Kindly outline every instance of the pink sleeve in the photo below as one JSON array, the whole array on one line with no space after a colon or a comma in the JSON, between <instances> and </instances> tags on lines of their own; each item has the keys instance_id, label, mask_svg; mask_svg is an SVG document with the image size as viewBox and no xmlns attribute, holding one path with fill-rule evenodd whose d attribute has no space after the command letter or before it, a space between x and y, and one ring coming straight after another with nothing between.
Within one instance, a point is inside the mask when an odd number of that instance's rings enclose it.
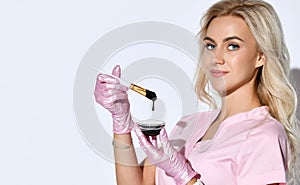
<instances>
[{"instance_id":1,"label":"pink sleeve","mask_svg":"<svg viewBox=\"0 0 300 185\"><path fill-rule=\"evenodd\" d=\"M283 127L276 122L266 123L261 127L255 128L251 131L245 140L237 157L237 184L242 185L247 185L252 184L263 185L275 183L279 183L281 185L286 185L286 178L285 174L287 166L287 138Z\"/></svg>"}]
</instances>

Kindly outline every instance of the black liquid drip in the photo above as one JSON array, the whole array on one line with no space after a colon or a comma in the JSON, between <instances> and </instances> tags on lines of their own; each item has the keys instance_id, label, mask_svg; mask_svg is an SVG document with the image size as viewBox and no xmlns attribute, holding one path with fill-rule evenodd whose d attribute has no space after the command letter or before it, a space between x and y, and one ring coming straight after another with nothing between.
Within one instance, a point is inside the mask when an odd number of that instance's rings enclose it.
<instances>
[{"instance_id":1,"label":"black liquid drip","mask_svg":"<svg viewBox=\"0 0 300 185\"><path fill-rule=\"evenodd\" d=\"M159 135L160 131L163 126L161 125L148 125L147 128L146 128L142 126L140 126L141 128L141 130L145 136L154 136ZM152 101L152 111L155 111L155 102L157 99L156 93L152 91L148 90L146 90L146 94L145 97L146 97Z\"/></svg>"},{"instance_id":2,"label":"black liquid drip","mask_svg":"<svg viewBox=\"0 0 300 185\"><path fill-rule=\"evenodd\" d=\"M156 110L155 109L155 105L154 107L155 102L157 99L156 93L152 91L148 90L146 90L146 95L145 95L148 99L152 100L152 111Z\"/></svg>"},{"instance_id":3,"label":"black liquid drip","mask_svg":"<svg viewBox=\"0 0 300 185\"><path fill-rule=\"evenodd\" d=\"M155 109L155 100L152 100L152 111L156 110Z\"/></svg>"}]
</instances>

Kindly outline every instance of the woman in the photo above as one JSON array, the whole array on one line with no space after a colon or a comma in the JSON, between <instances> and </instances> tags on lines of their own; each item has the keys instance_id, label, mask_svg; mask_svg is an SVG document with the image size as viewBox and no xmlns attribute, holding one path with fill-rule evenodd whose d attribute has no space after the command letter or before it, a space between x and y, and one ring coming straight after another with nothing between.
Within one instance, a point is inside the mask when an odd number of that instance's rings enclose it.
<instances>
[{"instance_id":1,"label":"woman","mask_svg":"<svg viewBox=\"0 0 300 185\"><path fill-rule=\"evenodd\" d=\"M118 184L202 184L211 185L228 184L232 185L269 184L281 185L286 184L286 172L292 170L296 160L297 147L299 143L297 121L295 116L297 101L295 92L288 79L289 71L289 55L286 47L280 22L276 13L271 5L261 0L222 0L213 5L206 13L202 19L202 28L199 33L199 38L201 53L201 60L197 74L196 91L200 100L207 103L212 107L216 107L210 91L211 87L222 97L222 109L194 114L183 118L172 131L169 139L164 128L160 133L159 137L162 147L158 148L147 138L133 122L130 116L129 105L125 88L115 78L102 74L98 76L95 92L96 101L112 113L114 132L114 142L117 180ZM130 133L134 127L141 146L148 157L143 168L138 167ZM113 71L113 75L120 76L120 67L116 66ZM178 141L184 141L184 145L180 145ZM184 128L179 123L186 123ZM295 179L295 175L290 178Z\"/></svg>"}]
</instances>

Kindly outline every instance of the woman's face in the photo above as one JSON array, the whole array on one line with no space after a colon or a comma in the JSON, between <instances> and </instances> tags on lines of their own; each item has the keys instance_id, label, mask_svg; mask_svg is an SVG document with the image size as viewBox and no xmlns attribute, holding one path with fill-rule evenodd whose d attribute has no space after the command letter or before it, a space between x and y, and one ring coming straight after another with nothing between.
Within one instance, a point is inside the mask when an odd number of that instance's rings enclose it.
<instances>
[{"instance_id":1,"label":"woman's face","mask_svg":"<svg viewBox=\"0 0 300 185\"><path fill-rule=\"evenodd\" d=\"M253 88L258 68L264 64L264 56L258 51L256 42L248 26L244 20L238 17L230 16L214 18L208 27L206 37L202 40L205 47L202 57L203 63L206 70L206 74L210 82L216 91L220 93L223 96L230 94L235 91L242 88Z\"/></svg>"}]
</instances>

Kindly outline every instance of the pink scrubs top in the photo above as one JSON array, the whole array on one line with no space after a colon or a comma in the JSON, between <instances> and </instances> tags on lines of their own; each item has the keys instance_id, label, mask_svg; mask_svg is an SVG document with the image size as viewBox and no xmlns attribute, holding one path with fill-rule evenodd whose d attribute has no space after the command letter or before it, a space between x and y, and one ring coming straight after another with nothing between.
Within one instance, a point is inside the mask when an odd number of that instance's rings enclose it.
<instances>
[{"instance_id":1,"label":"pink scrubs top","mask_svg":"<svg viewBox=\"0 0 300 185\"><path fill-rule=\"evenodd\" d=\"M209 126L218 115L218 111L203 112L194 114L183 118L175 127L170 135L170 140L174 147L182 152L190 162L194 170L201 175L200 180L207 185L219 185L223 184L230 185L264 185L274 183L286 184L286 178L285 173L287 169L287 161L288 151L287 136L282 125L269 114L268 107L262 106L247 112L240 113L232 116L224 120L221 124L218 130L212 139L197 142L205 133ZM173 179L167 175L162 169L156 168L156 185L175 185Z\"/></svg>"}]
</instances>

